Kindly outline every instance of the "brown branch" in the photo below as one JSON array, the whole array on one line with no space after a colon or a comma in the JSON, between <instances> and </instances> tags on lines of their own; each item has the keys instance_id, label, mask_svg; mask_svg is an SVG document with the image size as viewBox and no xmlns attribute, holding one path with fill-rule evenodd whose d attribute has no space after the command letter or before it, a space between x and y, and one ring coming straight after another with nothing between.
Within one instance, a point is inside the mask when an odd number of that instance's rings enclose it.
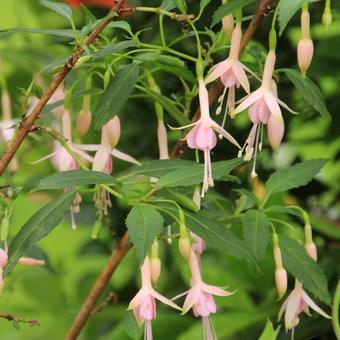
<instances>
[{"instance_id":1,"label":"brown branch","mask_svg":"<svg viewBox=\"0 0 340 340\"><path fill-rule=\"evenodd\" d=\"M84 51L83 47L77 46L67 61L59 72L55 75L53 80L38 102L29 116L24 116L21 120L20 125L16 134L0 160L0 177L5 170L32 127L35 121L51 97L74 66ZM113 8L104 20L100 22L98 26L85 38L84 43L85 46L89 46L99 35L112 20L116 15L121 13L121 11L124 6L125 0L118 0Z\"/></svg>"},{"instance_id":2,"label":"brown branch","mask_svg":"<svg viewBox=\"0 0 340 340\"><path fill-rule=\"evenodd\" d=\"M100 305L94 308L93 309L90 314L92 316L99 313L104 309L110 304L113 305L117 303L118 299L118 297L116 293L112 292L111 291L108 295Z\"/></svg>"},{"instance_id":3,"label":"brown branch","mask_svg":"<svg viewBox=\"0 0 340 340\"><path fill-rule=\"evenodd\" d=\"M103 270L97 279L95 283L91 289L85 301L66 336L64 340L73 340L77 338L89 317L96 303L102 294L106 287L113 273L116 269L122 260L129 249L128 242L128 234L126 231L125 233L119 242L117 242L115 248Z\"/></svg>"},{"instance_id":4,"label":"brown branch","mask_svg":"<svg viewBox=\"0 0 340 340\"><path fill-rule=\"evenodd\" d=\"M17 317L10 314L4 313L0 313L0 318L1 318L5 319L9 321L13 321L19 323L26 323L30 325L31 326L38 326L40 325L39 321L31 319L21 317Z\"/></svg>"},{"instance_id":5,"label":"brown branch","mask_svg":"<svg viewBox=\"0 0 340 340\"><path fill-rule=\"evenodd\" d=\"M261 21L266 14L271 10L272 0L261 0L256 11L256 12L247 29L243 35L240 48L240 52L242 52L252 37L255 33ZM187 133L184 131L180 140L179 139L173 148L171 155L171 158L174 159L180 158L184 153L187 147L187 144L185 138ZM209 91L209 103L213 103L218 97L221 93L224 87L219 79L215 81ZM196 121L200 118L200 108L197 109L192 119L192 123Z\"/></svg>"}]
</instances>

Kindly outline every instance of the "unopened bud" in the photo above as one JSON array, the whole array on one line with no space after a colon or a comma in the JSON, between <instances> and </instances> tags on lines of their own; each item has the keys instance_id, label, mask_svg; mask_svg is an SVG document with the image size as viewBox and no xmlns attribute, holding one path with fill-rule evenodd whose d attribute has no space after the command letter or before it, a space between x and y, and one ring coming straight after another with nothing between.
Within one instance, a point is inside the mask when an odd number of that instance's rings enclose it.
<instances>
[{"instance_id":1,"label":"unopened bud","mask_svg":"<svg viewBox=\"0 0 340 340\"><path fill-rule=\"evenodd\" d=\"M7 265L8 261L8 256L6 251L0 248L0 269L2 269Z\"/></svg>"},{"instance_id":2,"label":"unopened bud","mask_svg":"<svg viewBox=\"0 0 340 340\"><path fill-rule=\"evenodd\" d=\"M159 278L161 270L161 262L159 258L151 258L150 261L151 279L153 284L156 284Z\"/></svg>"},{"instance_id":3,"label":"unopened bud","mask_svg":"<svg viewBox=\"0 0 340 340\"><path fill-rule=\"evenodd\" d=\"M325 8L324 12L322 16L322 22L325 28L328 29L329 27L332 23L332 16L330 8Z\"/></svg>"},{"instance_id":4,"label":"unopened bud","mask_svg":"<svg viewBox=\"0 0 340 340\"><path fill-rule=\"evenodd\" d=\"M315 261L317 261L317 250L316 246L314 242L309 242L311 243L305 243L305 245L304 246L306 251L311 258Z\"/></svg>"},{"instance_id":5,"label":"unopened bud","mask_svg":"<svg viewBox=\"0 0 340 340\"><path fill-rule=\"evenodd\" d=\"M74 66L75 69L78 68L85 63L91 59L91 56L88 55L80 57Z\"/></svg>"},{"instance_id":6,"label":"unopened bud","mask_svg":"<svg viewBox=\"0 0 340 340\"><path fill-rule=\"evenodd\" d=\"M36 258L21 257L18 261L19 264L21 265L34 267L38 266L42 266L45 265L45 261L44 260L34 259Z\"/></svg>"},{"instance_id":7,"label":"unopened bud","mask_svg":"<svg viewBox=\"0 0 340 340\"><path fill-rule=\"evenodd\" d=\"M313 41L309 38L310 39L301 39L298 44L297 51L297 58L299 67L303 75L305 75L311 63L313 57L314 49Z\"/></svg>"},{"instance_id":8,"label":"unopened bud","mask_svg":"<svg viewBox=\"0 0 340 340\"><path fill-rule=\"evenodd\" d=\"M287 273L285 269L284 268L280 268L275 270L275 281L276 289L278 293L279 299L280 299L283 297L287 290Z\"/></svg>"},{"instance_id":9,"label":"unopened bud","mask_svg":"<svg viewBox=\"0 0 340 340\"><path fill-rule=\"evenodd\" d=\"M0 229L0 240L3 241L7 240L9 228L9 219L8 217L4 217L1 222Z\"/></svg>"},{"instance_id":10,"label":"unopened bud","mask_svg":"<svg viewBox=\"0 0 340 340\"><path fill-rule=\"evenodd\" d=\"M82 111L84 110L80 111L77 117L77 119L76 128L80 136L82 136L86 134L89 129L91 125L92 120L92 116L90 111Z\"/></svg>"},{"instance_id":11,"label":"unopened bud","mask_svg":"<svg viewBox=\"0 0 340 340\"><path fill-rule=\"evenodd\" d=\"M121 128L120 121L118 116L115 116L105 124L106 129L110 144L113 149L116 145L117 145L120 138Z\"/></svg>"},{"instance_id":12,"label":"unopened bud","mask_svg":"<svg viewBox=\"0 0 340 340\"><path fill-rule=\"evenodd\" d=\"M231 38L234 27L234 19L232 14L229 15L225 16L222 20L222 22L223 28L225 32L229 38L230 40Z\"/></svg>"},{"instance_id":13,"label":"unopened bud","mask_svg":"<svg viewBox=\"0 0 340 340\"><path fill-rule=\"evenodd\" d=\"M158 122L158 126L157 133L159 149L159 158L162 160L171 158L169 157L168 144L167 133L165 125L163 120L159 119Z\"/></svg>"}]
</instances>

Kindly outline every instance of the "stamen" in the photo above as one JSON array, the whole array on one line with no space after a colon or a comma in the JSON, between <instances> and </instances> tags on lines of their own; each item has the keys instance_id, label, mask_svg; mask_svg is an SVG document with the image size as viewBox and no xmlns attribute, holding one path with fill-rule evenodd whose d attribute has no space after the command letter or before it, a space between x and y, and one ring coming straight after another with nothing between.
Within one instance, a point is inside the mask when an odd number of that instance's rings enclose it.
<instances>
[{"instance_id":1,"label":"stamen","mask_svg":"<svg viewBox=\"0 0 340 340\"><path fill-rule=\"evenodd\" d=\"M255 148L254 158L253 162L253 166L251 174L252 178L257 177L256 168L256 164L257 156L259 145L259 137L261 133L261 125L263 124L260 124L260 129L257 129L256 133Z\"/></svg>"},{"instance_id":2,"label":"stamen","mask_svg":"<svg viewBox=\"0 0 340 340\"><path fill-rule=\"evenodd\" d=\"M229 114L233 119L235 116L234 112L235 108L235 86L233 86L229 88L228 96L227 101L227 106L229 110Z\"/></svg>"},{"instance_id":3,"label":"stamen","mask_svg":"<svg viewBox=\"0 0 340 340\"><path fill-rule=\"evenodd\" d=\"M227 88L224 88L222 95L218 98L218 102L219 104L218 108L217 108L215 113L217 114L215 115L219 115L220 114L222 110L222 106L224 101L224 99L226 92Z\"/></svg>"}]
</instances>

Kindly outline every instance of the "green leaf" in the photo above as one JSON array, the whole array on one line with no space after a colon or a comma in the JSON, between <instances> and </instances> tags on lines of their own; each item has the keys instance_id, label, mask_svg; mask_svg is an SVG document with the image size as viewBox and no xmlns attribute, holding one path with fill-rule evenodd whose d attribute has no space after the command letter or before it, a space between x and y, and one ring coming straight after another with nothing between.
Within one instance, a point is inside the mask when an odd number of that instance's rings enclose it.
<instances>
[{"instance_id":1,"label":"green leaf","mask_svg":"<svg viewBox=\"0 0 340 340\"><path fill-rule=\"evenodd\" d=\"M58 189L61 188L74 187L83 185L106 184L111 184L115 182L115 178L105 173L96 171L88 171L78 169L80 170L75 170L60 172L54 174L39 181L38 187L34 190Z\"/></svg>"},{"instance_id":2,"label":"green leaf","mask_svg":"<svg viewBox=\"0 0 340 340\"><path fill-rule=\"evenodd\" d=\"M246 189L242 188L238 189L234 189L232 190L248 198L250 202L256 205L257 203L258 205L258 200L254 193Z\"/></svg>"},{"instance_id":3,"label":"green leaf","mask_svg":"<svg viewBox=\"0 0 340 340\"><path fill-rule=\"evenodd\" d=\"M259 339L260 340L276 340L277 337L280 330L280 326L275 330L272 323L269 319L267 319L265 327Z\"/></svg>"},{"instance_id":4,"label":"green leaf","mask_svg":"<svg viewBox=\"0 0 340 340\"><path fill-rule=\"evenodd\" d=\"M115 20L110 22L107 27L110 28L119 28L126 31L128 33L132 36L133 36L133 32L132 32L130 24L126 21L122 20Z\"/></svg>"},{"instance_id":5,"label":"green leaf","mask_svg":"<svg viewBox=\"0 0 340 340\"><path fill-rule=\"evenodd\" d=\"M252 262L255 262L252 256L248 250L246 245L243 241L239 239L229 230L222 224L215 219L213 220L209 218L205 215L203 211L196 213L185 212L186 219L185 219L187 227L200 237L204 239L207 245L217 249L227 254L238 258L242 258Z\"/></svg>"},{"instance_id":6,"label":"green leaf","mask_svg":"<svg viewBox=\"0 0 340 340\"><path fill-rule=\"evenodd\" d=\"M288 190L302 186L308 183L319 173L321 169L327 161L323 159L316 159L314 160L308 160L292 166L288 168L276 171L270 176L265 185L267 196L268 197L272 194Z\"/></svg>"},{"instance_id":7,"label":"green leaf","mask_svg":"<svg viewBox=\"0 0 340 340\"><path fill-rule=\"evenodd\" d=\"M162 9L169 11L174 10L172 9L176 8L176 5L174 1L175 0L163 0L163 1L160 7Z\"/></svg>"},{"instance_id":8,"label":"green leaf","mask_svg":"<svg viewBox=\"0 0 340 340\"><path fill-rule=\"evenodd\" d=\"M139 205L135 205L131 210L126 219L126 225L128 229L129 236L136 250L137 255L139 259L140 263L142 263L150 250L153 242L158 235L162 232L163 228L164 221L162 215L154 208L149 206Z\"/></svg>"},{"instance_id":9,"label":"green leaf","mask_svg":"<svg viewBox=\"0 0 340 340\"><path fill-rule=\"evenodd\" d=\"M111 79L109 84L100 98L95 111L96 113L94 118L95 126L97 130L108 121L116 114L121 110L133 89L139 75L139 67L135 64L129 64L129 65L122 67L112 79Z\"/></svg>"},{"instance_id":10,"label":"green leaf","mask_svg":"<svg viewBox=\"0 0 340 340\"><path fill-rule=\"evenodd\" d=\"M200 0L200 8L201 12L206 6L208 6L211 1L212 0Z\"/></svg>"},{"instance_id":11,"label":"green leaf","mask_svg":"<svg viewBox=\"0 0 340 340\"><path fill-rule=\"evenodd\" d=\"M181 12L185 14L186 12L187 14L187 5L185 0L174 0L175 3L177 7Z\"/></svg>"},{"instance_id":12,"label":"green leaf","mask_svg":"<svg viewBox=\"0 0 340 340\"><path fill-rule=\"evenodd\" d=\"M191 122L182 112L173 102L172 100L161 94L155 92L146 87L142 90L146 93L155 101L159 103L164 109L166 111L181 125L187 125L191 123Z\"/></svg>"},{"instance_id":13,"label":"green leaf","mask_svg":"<svg viewBox=\"0 0 340 340\"><path fill-rule=\"evenodd\" d=\"M251 252L258 261L263 259L269 240L269 222L267 216L263 212L256 210L248 210L244 215L242 220L243 228L243 233L244 239L249 248Z\"/></svg>"},{"instance_id":14,"label":"green leaf","mask_svg":"<svg viewBox=\"0 0 340 340\"><path fill-rule=\"evenodd\" d=\"M131 47L135 46L135 42L132 40L127 40L125 41L119 42L114 44L111 46L106 47L98 51L93 54L91 54L91 56L93 59L94 60L108 56L112 56L113 53L116 53Z\"/></svg>"},{"instance_id":15,"label":"green leaf","mask_svg":"<svg viewBox=\"0 0 340 340\"><path fill-rule=\"evenodd\" d=\"M232 0L234 1L230 1L227 3L222 5L217 9L213 15L213 19L212 22L211 27L215 26L218 23L226 16L230 14L239 9L240 9L249 4L255 2L255 0Z\"/></svg>"},{"instance_id":16,"label":"green leaf","mask_svg":"<svg viewBox=\"0 0 340 340\"><path fill-rule=\"evenodd\" d=\"M288 23L296 12L301 8L304 3L309 3L319 1L317 0L293 0L295 1L289 0L280 0L279 5L279 24L280 28L279 33L281 35L286 27Z\"/></svg>"},{"instance_id":17,"label":"green leaf","mask_svg":"<svg viewBox=\"0 0 340 340\"><path fill-rule=\"evenodd\" d=\"M39 210L23 225L10 244L9 249L9 255L8 264L5 269L5 274L9 274L12 270L19 259L28 248L49 234L61 221L69 209L75 197L75 192L68 192L47 204Z\"/></svg>"},{"instance_id":18,"label":"green leaf","mask_svg":"<svg viewBox=\"0 0 340 340\"><path fill-rule=\"evenodd\" d=\"M283 261L284 267L295 277L302 283L304 287L322 301L328 304L332 301L327 287L327 280L322 270L319 266L306 252L302 245L296 241L284 235L280 235L279 240Z\"/></svg>"},{"instance_id":19,"label":"green leaf","mask_svg":"<svg viewBox=\"0 0 340 340\"><path fill-rule=\"evenodd\" d=\"M53 1L43 0L40 1L40 2L43 6L48 8L62 16L66 18L71 22L73 21L72 12L71 7L65 4L61 3L57 3Z\"/></svg>"},{"instance_id":20,"label":"green leaf","mask_svg":"<svg viewBox=\"0 0 340 340\"><path fill-rule=\"evenodd\" d=\"M14 27L16 28L6 29L0 29L0 36L2 35L7 36L13 34L17 32L22 32L26 33L39 34L49 35L62 37L73 38L74 36L74 32L70 29L44 29L32 28Z\"/></svg>"},{"instance_id":21,"label":"green leaf","mask_svg":"<svg viewBox=\"0 0 340 340\"><path fill-rule=\"evenodd\" d=\"M188 186L197 184L201 183L203 179L204 169L204 164L196 164L190 166L173 171L161 177L156 184L156 188L169 187ZM212 163L212 175L214 179L219 180L230 180L235 181L235 176L228 176L232 170L243 162L241 158L236 158L231 160Z\"/></svg>"},{"instance_id":22,"label":"green leaf","mask_svg":"<svg viewBox=\"0 0 340 340\"><path fill-rule=\"evenodd\" d=\"M331 116L326 106L323 95L320 90L317 86L312 80L307 77L303 78L300 72L293 69L286 68L279 70L284 72L299 92L308 103L318 112L329 119L331 119Z\"/></svg>"}]
</instances>

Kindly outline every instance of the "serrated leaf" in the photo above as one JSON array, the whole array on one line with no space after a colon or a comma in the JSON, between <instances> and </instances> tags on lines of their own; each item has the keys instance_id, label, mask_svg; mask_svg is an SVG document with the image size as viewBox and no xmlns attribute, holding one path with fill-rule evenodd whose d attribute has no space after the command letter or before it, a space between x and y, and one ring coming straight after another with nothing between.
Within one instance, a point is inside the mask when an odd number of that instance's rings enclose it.
<instances>
[{"instance_id":1,"label":"serrated leaf","mask_svg":"<svg viewBox=\"0 0 340 340\"><path fill-rule=\"evenodd\" d=\"M191 123L191 122L182 112L173 102L172 100L161 94L155 92L147 88L143 88L143 91L149 95L152 99L160 104L164 109L166 111L181 125L187 125Z\"/></svg>"},{"instance_id":2,"label":"serrated leaf","mask_svg":"<svg viewBox=\"0 0 340 340\"><path fill-rule=\"evenodd\" d=\"M116 53L131 47L135 46L135 42L132 40L126 40L128 41L124 41L116 43L111 46L106 47L98 51L93 54L90 54L94 61L95 60L108 56L112 56L113 53Z\"/></svg>"},{"instance_id":3,"label":"serrated leaf","mask_svg":"<svg viewBox=\"0 0 340 340\"><path fill-rule=\"evenodd\" d=\"M267 319L265 327L260 337L259 336L259 340L276 340L277 337L280 330L280 326L279 325L277 329L274 329L272 322L268 319Z\"/></svg>"},{"instance_id":4,"label":"serrated leaf","mask_svg":"<svg viewBox=\"0 0 340 340\"><path fill-rule=\"evenodd\" d=\"M319 1L317 0L293 0L295 1L289 0L280 0L279 5L279 24L280 28L279 33L281 35L286 27L288 23L296 12L301 8L304 3L309 3Z\"/></svg>"},{"instance_id":5,"label":"serrated leaf","mask_svg":"<svg viewBox=\"0 0 340 340\"><path fill-rule=\"evenodd\" d=\"M243 230L243 236L246 243L249 249L253 255L258 261L263 259L269 240L269 222L267 216L263 212L256 210L248 210L244 215L242 220Z\"/></svg>"},{"instance_id":6,"label":"serrated leaf","mask_svg":"<svg viewBox=\"0 0 340 340\"><path fill-rule=\"evenodd\" d=\"M9 256L8 263L5 269L5 274L9 274L12 270L19 259L28 248L49 234L62 220L69 209L75 197L75 192L67 192L47 204L39 210L23 225L10 244L9 249Z\"/></svg>"},{"instance_id":7,"label":"serrated leaf","mask_svg":"<svg viewBox=\"0 0 340 340\"><path fill-rule=\"evenodd\" d=\"M212 22L211 27L215 26L218 23L226 16L233 13L235 11L244 7L245 6L255 2L255 0L233 0L233 1L226 2L228 3L222 5L217 9L213 15L213 19Z\"/></svg>"},{"instance_id":8,"label":"serrated leaf","mask_svg":"<svg viewBox=\"0 0 340 340\"><path fill-rule=\"evenodd\" d=\"M288 168L276 171L270 176L265 185L266 193L268 197L272 194L288 190L299 187L305 185L311 181L320 171L326 162L326 160L322 159L317 159L313 160L308 160L292 166Z\"/></svg>"},{"instance_id":9,"label":"serrated leaf","mask_svg":"<svg viewBox=\"0 0 340 340\"><path fill-rule=\"evenodd\" d=\"M307 253L301 244L287 236L283 235L280 235L279 240L283 260L283 264L286 269L303 284L304 288L309 291L322 301L328 304L332 301L327 286L327 280L323 272L319 266Z\"/></svg>"},{"instance_id":10,"label":"serrated leaf","mask_svg":"<svg viewBox=\"0 0 340 340\"><path fill-rule=\"evenodd\" d=\"M88 171L78 169L80 170L75 170L60 172L54 174L39 181L39 184L35 190L59 189L61 188L74 187L83 185L106 184L111 184L115 182L115 178L105 173L96 171Z\"/></svg>"},{"instance_id":11,"label":"serrated leaf","mask_svg":"<svg viewBox=\"0 0 340 340\"><path fill-rule=\"evenodd\" d=\"M159 212L154 208L149 206L141 205L135 205L131 210L126 219L126 225L128 229L129 236L136 250L137 255L139 260L142 264L150 249L155 238L162 232L164 222L163 218Z\"/></svg>"},{"instance_id":12,"label":"serrated leaf","mask_svg":"<svg viewBox=\"0 0 340 340\"><path fill-rule=\"evenodd\" d=\"M73 21L71 7L67 5L62 3L58 3L53 1L44 0L40 0L41 5L52 10L53 11L66 18L71 22Z\"/></svg>"},{"instance_id":13,"label":"serrated leaf","mask_svg":"<svg viewBox=\"0 0 340 340\"><path fill-rule=\"evenodd\" d=\"M319 113L331 120L331 116L326 106L323 95L318 87L311 79L307 77L303 78L300 72L293 69L286 68L279 70L285 73L290 80L298 91L309 104Z\"/></svg>"},{"instance_id":14,"label":"serrated leaf","mask_svg":"<svg viewBox=\"0 0 340 340\"><path fill-rule=\"evenodd\" d=\"M139 67L135 64L129 64L129 65L122 67L112 79L102 95L99 100L95 111L96 113L94 118L95 126L97 130L108 121L121 110L133 89L135 85L139 75Z\"/></svg>"},{"instance_id":15,"label":"serrated leaf","mask_svg":"<svg viewBox=\"0 0 340 340\"><path fill-rule=\"evenodd\" d=\"M156 184L156 188L169 187L188 186L198 184L203 181L204 168L204 164L197 164L184 168L179 169L162 176ZM215 180L227 180L235 181L235 176L229 176L231 171L243 162L241 158L236 158L230 160L212 163L212 175Z\"/></svg>"}]
</instances>

